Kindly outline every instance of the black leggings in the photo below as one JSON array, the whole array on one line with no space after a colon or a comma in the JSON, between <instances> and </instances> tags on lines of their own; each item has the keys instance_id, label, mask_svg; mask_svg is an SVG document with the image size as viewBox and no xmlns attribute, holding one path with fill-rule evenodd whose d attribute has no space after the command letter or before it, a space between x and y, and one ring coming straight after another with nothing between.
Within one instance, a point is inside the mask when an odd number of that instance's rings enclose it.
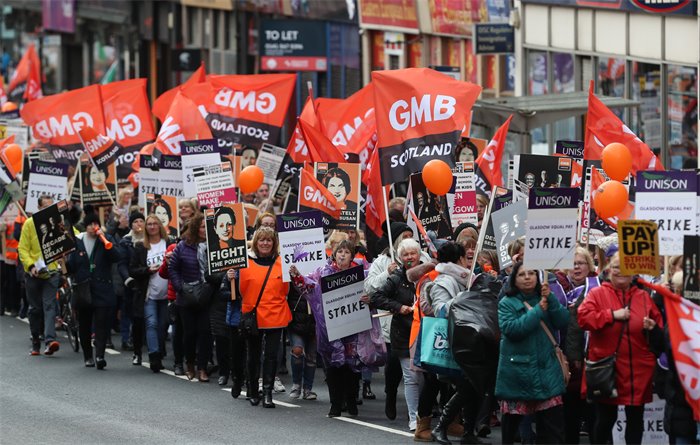
<instances>
[{"instance_id":1,"label":"black leggings","mask_svg":"<svg viewBox=\"0 0 700 445\"><path fill-rule=\"evenodd\" d=\"M417 412L418 417L423 418L432 416L432 412L438 393L440 392L441 386L436 374L429 372L423 373L424 379L424 384L420 394Z\"/></svg>"},{"instance_id":2,"label":"black leggings","mask_svg":"<svg viewBox=\"0 0 700 445\"><path fill-rule=\"evenodd\" d=\"M144 343L145 329L145 319L142 317L138 317L134 316L132 320L132 341L134 350L134 354L140 356L142 353L142 348Z\"/></svg>"},{"instance_id":3,"label":"black leggings","mask_svg":"<svg viewBox=\"0 0 700 445\"><path fill-rule=\"evenodd\" d=\"M563 405L561 405L545 410L536 412L535 417L537 433L536 443L541 444L560 444L564 443L564 412ZM514 414L503 414L501 427L502 431L502 444L513 444L523 416Z\"/></svg>"},{"instance_id":4,"label":"black leggings","mask_svg":"<svg viewBox=\"0 0 700 445\"><path fill-rule=\"evenodd\" d=\"M81 308L78 312L79 334L80 342L82 346L85 360L93 357L93 348L91 343L91 339L94 325L95 339L95 357L99 357L104 358L106 346L106 342L110 331L113 312L113 307L100 307L86 306Z\"/></svg>"},{"instance_id":5,"label":"black leggings","mask_svg":"<svg viewBox=\"0 0 700 445\"><path fill-rule=\"evenodd\" d=\"M603 444L612 443L612 430L617 420L618 412L618 406L610 404L597 403L595 407L596 415L596 420L593 432L592 443L599 444ZM625 438L626 444L641 444L644 426L643 420L644 410L644 405L638 406L625 406L626 423L625 430Z\"/></svg>"},{"instance_id":6,"label":"black leggings","mask_svg":"<svg viewBox=\"0 0 700 445\"><path fill-rule=\"evenodd\" d=\"M274 328L272 329L259 329L258 335L250 335L246 336L248 380L253 390L257 388L257 382L260 375L260 369L261 357L263 365L262 368L263 391L272 390L277 369L277 356L281 340L283 328Z\"/></svg>"},{"instance_id":7,"label":"black leggings","mask_svg":"<svg viewBox=\"0 0 700 445\"><path fill-rule=\"evenodd\" d=\"M197 369L206 371L208 362L211 356L212 348L212 344L209 312L208 308L187 308L179 307L184 329L183 335L185 357L186 363L194 363L196 358Z\"/></svg>"}]
</instances>

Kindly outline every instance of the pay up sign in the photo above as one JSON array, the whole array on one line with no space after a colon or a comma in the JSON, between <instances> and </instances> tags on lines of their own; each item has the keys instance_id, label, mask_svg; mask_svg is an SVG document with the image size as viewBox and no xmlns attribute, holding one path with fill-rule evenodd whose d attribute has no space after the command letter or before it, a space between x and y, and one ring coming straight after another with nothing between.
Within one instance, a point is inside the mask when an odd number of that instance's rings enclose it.
<instances>
[{"instance_id":1,"label":"pay up sign","mask_svg":"<svg viewBox=\"0 0 700 445\"><path fill-rule=\"evenodd\" d=\"M361 266L351 268L321 278L321 285L324 317L329 341L335 340L371 329L371 317L368 306L359 299L364 293L364 272Z\"/></svg>"},{"instance_id":2,"label":"pay up sign","mask_svg":"<svg viewBox=\"0 0 700 445\"><path fill-rule=\"evenodd\" d=\"M621 274L630 276L640 274L644 274L657 276L659 272L659 257L658 228L657 224L651 221L635 220L620 220L618 223L618 229L620 265Z\"/></svg>"},{"instance_id":3,"label":"pay up sign","mask_svg":"<svg viewBox=\"0 0 700 445\"><path fill-rule=\"evenodd\" d=\"M550 188L546 189L532 188L530 192L526 229L526 247L524 265L529 269L573 269L574 254L573 253L576 246L576 237L579 188Z\"/></svg>"},{"instance_id":4,"label":"pay up sign","mask_svg":"<svg viewBox=\"0 0 700 445\"><path fill-rule=\"evenodd\" d=\"M695 172L689 171L643 171L637 173L637 183L635 217L639 219L653 221L658 224L659 248L659 255L683 255L683 235L695 235L696 228L697 184L697 176Z\"/></svg>"}]
</instances>

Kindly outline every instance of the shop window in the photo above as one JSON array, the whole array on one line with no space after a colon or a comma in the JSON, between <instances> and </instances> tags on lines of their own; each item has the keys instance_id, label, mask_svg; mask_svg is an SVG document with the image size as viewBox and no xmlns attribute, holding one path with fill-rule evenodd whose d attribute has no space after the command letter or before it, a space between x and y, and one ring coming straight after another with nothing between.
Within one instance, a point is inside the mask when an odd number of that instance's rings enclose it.
<instances>
[{"instance_id":1,"label":"shop window","mask_svg":"<svg viewBox=\"0 0 700 445\"><path fill-rule=\"evenodd\" d=\"M528 95L540 95L547 94L549 90L548 85L548 77L547 72L548 66L547 53L543 52L529 51L527 60L528 64L528 84L527 89ZM531 153L538 154L549 154L549 148L547 142L547 126L536 128L531 131Z\"/></svg>"},{"instance_id":2,"label":"shop window","mask_svg":"<svg viewBox=\"0 0 700 445\"><path fill-rule=\"evenodd\" d=\"M637 62L633 62L632 65L632 99L640 101L641 105L639 110L640 122L637 113L633 113L630 121L632 124L632 129L655 153L659 154L662 143L661 112L661 90L660 86L661 78L659 65Z\"/></svg>"},{"instance_id":3,"label":"shop window","mask_svg":"<svg viewBox=\"0 0 700 445\"><path fill-rule=\"evenodd\" d=\"M552 91L554 94L571 93L576 90L575 84L574 55L567 53L552 53ZM576 139L576 118L572 118L564 119L553 123L553 140Z\"/></svg>"},{"instance_id":4,"label":"shop window","mask_svg":"<svg viewBox=\"0 0 700 445\"><path fill-rule=\"evenodd\" d=\"M617 97L625 97L625 86L626 64L625 59L617 58L608 58L600 57L598 64L597 76L598 84L598 93L606 96ZM625 112L623 108L616 108L611 110L622 120L625 121Z\"/></svg>"},{"instance_id":5,"label":"shop window","mask_svg":"<svg viewBox=\"0 0 700 445\"><path fill-rule=\"evenodd\" d=\"M388 69L392 70L399 69L400 69L400 57L397 55L389 55L388 58L389 65Z\"/></svg>"},{"instance_id":6,"label":"shop window","mask_svg":"<svg viewBox=\"0 0 700 445\"><path fill-rule=\"evenodd\" d=\"M667 103L668 125L668 143L669 151L668 159L671 169L692 168L687 162L691 159L697 159L698 141L698 80L696 68L673 65L668 65L667 87L668 91Z\"/></svg>"}]
</instances>

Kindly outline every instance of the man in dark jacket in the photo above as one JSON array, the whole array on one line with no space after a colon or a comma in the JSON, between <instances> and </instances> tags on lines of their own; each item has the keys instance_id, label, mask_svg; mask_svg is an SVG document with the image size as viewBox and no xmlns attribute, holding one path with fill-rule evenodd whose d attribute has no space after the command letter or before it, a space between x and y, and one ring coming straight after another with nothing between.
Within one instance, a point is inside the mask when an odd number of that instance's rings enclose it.
<instances>
[{"instance_id":1,"label":"man in dark jacket","mask_svg":"<svg viewBox=\"0 0 700 445\"><path fill-rule=\"evenodd\" d=\"M113 244L109 250L100 237L100 226L99 219L96 214L87 214L84 219L86 230L82 235L76 239L76 249L69 257L68 268L76 283L89 282L90 302L78 305L79 334L84 353L85 367L92 367L97 366L97 369L103 369L107 366L104 357L107 339L109 335L111 326L111 316L117 301L112 280L112 265L119 262L121 255L121 251L119 246ZM95 336L95 360L92 356L91 329L94 325ZM109 243L113 241L109 235L104 236Z\"/></svg>"}]
</instances>

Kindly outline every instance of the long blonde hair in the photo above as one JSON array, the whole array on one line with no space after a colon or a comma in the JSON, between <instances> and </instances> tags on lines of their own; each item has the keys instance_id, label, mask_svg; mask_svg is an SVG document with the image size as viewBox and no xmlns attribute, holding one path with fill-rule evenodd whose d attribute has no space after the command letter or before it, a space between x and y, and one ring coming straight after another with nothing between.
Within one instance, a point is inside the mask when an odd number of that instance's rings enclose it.
<instances>
[{"instance_id":1,"label":"long blonde hair","mask_svg":"<svg viewBox=\"0 0 700 445\"><path fill-rule=\"evenodd\" d=\"M145 224L146 227L144 231L144 238L142 242L147 251L151 249L151 245L147 231L147 225L149 220L156 221L158 223L159 231L160 236L161 240L165 240L168 238L168 234L159 217L158 218L155 214L151 214L146 217Z\"/></svg>"}]
</instances>

